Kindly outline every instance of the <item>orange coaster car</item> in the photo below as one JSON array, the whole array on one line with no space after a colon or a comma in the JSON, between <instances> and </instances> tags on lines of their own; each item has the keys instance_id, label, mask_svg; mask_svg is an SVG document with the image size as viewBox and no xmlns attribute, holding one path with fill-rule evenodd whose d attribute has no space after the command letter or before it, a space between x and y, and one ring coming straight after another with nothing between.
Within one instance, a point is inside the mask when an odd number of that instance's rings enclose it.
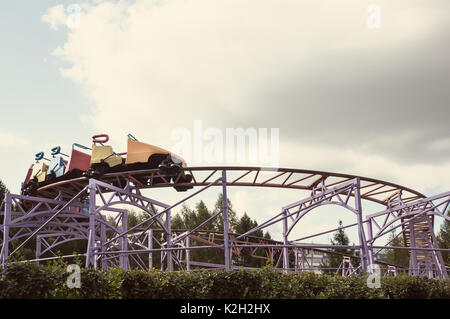
<instances>
[{"instance_id":1,"label":"orange coaster car","mask_svg":"<svg viewBox=\"0 0 450 319\"><path fill-rule=\"evenodd\" d=\"M103 145L109 141L109 136L105 134L93 136L92 156L89 169L86 173L86 176L99 178L104 174L108 172L114 172L147 169L154 169L159 168L166 181L169 182L177 176L181 168L186 167L185 161L179 156L171 153L165 149L138 141L133 135L128 134L127 149L127 153L116 153L111 146ZM178 180L179 183L188 183L192 180L192 176L184 174ZM138 180L146 185L149 178L148 176L143 176ZM184 191L193 187L175 187L179 191ZM155 178L153 183L166 183L160 178ZM126 155L126 159L121 156Z\"/></svg>"}]
</instances>

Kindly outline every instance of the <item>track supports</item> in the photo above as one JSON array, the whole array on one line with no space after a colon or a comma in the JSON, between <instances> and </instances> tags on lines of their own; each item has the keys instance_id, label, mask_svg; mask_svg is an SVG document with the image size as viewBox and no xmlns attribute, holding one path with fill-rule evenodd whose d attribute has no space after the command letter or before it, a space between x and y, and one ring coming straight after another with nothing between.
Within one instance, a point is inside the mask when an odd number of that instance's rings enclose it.
<instances>
[{"instance_id":1,"label":"track supports","mask_svg":"<svg viewBox=\"0 0 450 319\"><path fill-rule=\"evenodd\" d=\"M394 193L388 188L389 197L385 200L386 210L364 217L361 200L386 191L375 185L362 185L359 177L345 179L338 182L328 182L326 174L310 176L315 179L311 184L310 194L301 200L283 207L281 212L243 235L230 234L227 186L241 184L245 186L243 178L249 174L237 178L227 175L227 169L216 170L220 176L203 187L171 206L144 196L132 178L108 184L91 178L88 185L70 194L60 193L54 199L6 194L2 212L0 265L6 266L8 261L14 261L15 253L10 251L12 241L23 246L36 237L36 261L59 245L70 240L85 240L87 244L85 267L108 269L112 267L130 268L137 267L145 269L154 267L157 262L161 262L161 268L170 271L180 268L190 271L192 267L201 265L229 270L237 268L232 262L232 253L240 254L259 249L272 250L269 259L275 259L284 272L307 270L305 252L311 238L335 231L336 229L301 238L293 239L293 230L305 215L324 205L339 205L355 215L355 223L344 227L357 227L358 245L353 248L359 251L360 267L353 267L347 256L341 268L344 275L370 271L380 250L374 251L376 241L389 232L394 225L402 230L410 255L410 274L438 278L449 278L438 246L433 228L433 216L439 216L450 220L445 214L450 205L450 192L427 198L402 200L401 192ZM222 208L214 216L182 234L172 229L171 219L175 207L212 186L220 186L222 193ZM207 246L199 247L193 241L202 240L194 234L216 218L223 218L223 244L202 239ZM262 230L277 223L282 229L281 240L269 245L247 239L255 232ZM224 265L192 261L191 252L196 249L219 249L223 251ZM147 213L148 218L139 225L130 228L128 224L128 212L115 205L131 205ZM286 184L290 176L285 172L277 175ZM340 248L337 246L325 245L320 249ZM266 186L277 177L260 184ZM113 222L105 214L115 215ZM295 266L291 267L291 259L295 259Z\"/></svg>"},{"instance_id":2,"label":"track supports","mask_svg":"<svg viewBox=\"0 0 450 319\"><path fill-rule=\"evenodd\" d=\"M5 209L4 213L3 230L3 237L1 250L0 255L0 259L3 270L4 269L6 268L6 265L9 254L9 240L10 242L9 234L9 230L11 221L12 205L12 201L11 194L6 192L5 197L5 206L4 204Z\"/></svg>"},{"instance_id":3,"label":"track supports","mask_svg":"<svg viewBox=\"0 0 450 319\"><path fill-rule=\"evenodd\" d=\"M290 268L289 255L291 250L287 247L300 240L289 241L288 237L296 225L303 217L314 209L320 206L333 204L343 207L354 213L356 217L356 225L358 229L359 246L362 272L366 272L368 264L371 259L364 229L363 215L361 203L360 186L360 182L359 177L336 185L330 188L325 186L325 180L318 181L317 186L311 191L311 196L300 201L294 203L287 206L283 207L281 220L283 224L283 243L285 247L283 249L283 268L285 272L289 272ZM351 194L354 199L354 203L350 202Z\"/></svg>"},{"instance_id":4,"label":"track supports","mask_svg":"<svg viewBox=\"0 0 450 319\"><path fill-rule=\"evenodd\" d=\"M228 209L227 188L226 183L227 179L225 170L223 170L222 173L222 210L224 229L224 241L225 263L225 269L230 271L231 267L231 252L229 242L229 228Z\"/></svg>"}]
</instances>

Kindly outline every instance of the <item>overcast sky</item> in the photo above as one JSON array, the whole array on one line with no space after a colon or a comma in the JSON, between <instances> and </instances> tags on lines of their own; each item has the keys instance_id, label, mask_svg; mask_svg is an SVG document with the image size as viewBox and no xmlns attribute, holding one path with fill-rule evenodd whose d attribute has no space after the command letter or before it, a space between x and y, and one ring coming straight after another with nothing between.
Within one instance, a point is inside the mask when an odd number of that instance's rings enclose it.
<instances>
[{"instance_id":1,"label":"overcast sky","mask_svg":"<svg viewBox=\"0 0 450 319\"><path fill-rule=\"evenodd\" d=\"M35 153L60 143L67 150L74 141L89 144L93 133L109 133L118 151L124 151L126 134L131 132L141 140L168 148L175 142L170 138L174 129L182 127L193 129L193 120L202 120L205 127L226 128L280 128L280 166L341 172L383 179L408 186L430 195L450 190L450 129L449 124L450 78L450 34L450 1L383 1L345 0L340 1L258 0L83 1L78 3L81 9L78 28L67 28L67 20L73 18L74 11L68 12L70 1L21 1L0 3L0 101L2 124L0 128L0 177L12 191L17 192ZM258 198L260 194L239 190L235 200L237 208L251 212L251 206L263 216L270 216L269 210L280 206L276 200L291 202L298 195L274 196L263 207ZM368 7L372 2L381 8L380 28L368 28Z\"/></svg>"}]
</instances>

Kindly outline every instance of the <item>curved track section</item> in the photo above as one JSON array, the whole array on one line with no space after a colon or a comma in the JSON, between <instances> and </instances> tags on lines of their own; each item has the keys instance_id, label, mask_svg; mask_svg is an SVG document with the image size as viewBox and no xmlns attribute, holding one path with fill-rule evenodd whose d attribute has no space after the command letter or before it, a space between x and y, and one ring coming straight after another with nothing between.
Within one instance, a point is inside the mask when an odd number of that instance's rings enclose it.
<instances>
[{"instance_id":1,"label":"curved track section","mask_svg":"<svg viewBox=\"0 0 450 319\"><path fill-rule=\"evenodd\" d=\"M356 178L360 179L361 199L385 205L394 197L401 194L404 203L427 197L419 192L403 186L381 180L353 175L319 171L285 168L237 167L192 167L184 169L171 179L164 176L159 169L147 169L107 173L100 178L103 182L121 187L126 184L127 180L141 189L150 188L207 186L220 177L222 171L226 171L228 177L227 186L265 187L306 190L311 191L321 184L328 188ZM61 191L67 194L75 194L88 185L89 179L85 177L60 181L40 187L37 191L39 196L49 198L55 198ZM179 183L182 172L192 175L192 183Z\"/></svg>"},{"instance_id":2,"label":"curved track section","mask_svg":"<svg viewBox=\"0 0 450 319\"><path fill-rule=\"evenodd\" d=\"M360 176L319 171L283 168L276 169L256 167L190 167L175 171L152 169L144 164L142 166L124 167L95 178L70 178L66 176L50 184L40 184L34 196L7 194L3 205L5 224L0 226L3 240L0 261L4 266L11 256L38 234L45 247L47 237L57 238L56 243L83 238L89 242L86 251L86 267L120 267L126 269L130 267L130 258L140 265L146 266L138 255L148 256L148 268L152 268L152 253L161 253L160 268L172 271L176 263L183 269L182 261L189 270L190 251L196 249L221 249L224 254L224 265L207 265L198 260L192 266L219 267L231 270L233 266L231 254L275 261L286 273L292 270L292 256L296 267L305 270L305 260L308 249L328 253L330 248L359 250L360 267L354 268L351 263L352 256L344 256L341 264L342 274L371 271L370 265L377 263L377 254L384 249L407 249L411 257L408 270L409 274L439 278L447 278L447 271L433 229L434 216L438 216L450 220L445 214L450 206L450 192L428 197L415 190L389 182ZM227 186L262 187L301 190L308 194L298 196L299 200L281 208L281 212L241 235L232 234L225 225L229 225L227 195ZM344 226L357 228L359 242L357 246L313 245L302 241L338 230L333 229L299 238L289 238L291 231L307 213L325 205L338 205L354 213L355 223ZM179 233L172 231L171 212L174 208L213 186L222 187L222 209L210 218L189 230ZM197 187L178 202L170 205L145 196L140 190L169 187L181 191ZM374 243L394 228L401 228L406 247L392 247L387 244L379 246ZM126 205L136 207L148 214L147 219L128 229L128 211L115 205ZM282 228L282 242L251 237L258 232L275 224ZM362 200L383 205L382 210L363 219ZM223 233L204 232L200 229L214 219L222 219L224 227ZM106 231L103 221L108 211L115 212L112 231ZM10 245L15 235L25 231L27 237L16 249ZM72 218L71 212L84 212L85 220L81 222ZM163 232L161 236L153 236L158 228ZM84 232L79 237L77 230L81 227ZM147 223L145 230L134 232Z\"/></svg>"}]
</instances>

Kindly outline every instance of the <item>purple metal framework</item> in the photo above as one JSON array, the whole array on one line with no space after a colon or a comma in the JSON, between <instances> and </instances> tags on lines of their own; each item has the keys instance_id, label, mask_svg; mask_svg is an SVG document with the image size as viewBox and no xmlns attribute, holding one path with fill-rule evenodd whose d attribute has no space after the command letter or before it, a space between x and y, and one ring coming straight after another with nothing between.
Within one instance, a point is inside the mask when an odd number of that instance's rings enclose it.
<instances>
[{"instance_id":1,"label":"purple metal framework","mask_svg":"<svg viewBox=\"0 0 450 319\"><path fill-rule=\"evenodd\" d=\"M48 260L59 256L41 258L45 254L52 254L57 246L73 240L87 240L86 254L79 255L85 258L85 267L102 268L120 267L128 270L133 265L144 269L153 268L154 253L160 253L161 269L174 270L174 265L190 271L192 267L218 268L227 270L237 268L232 262L232 255L245 255L272 261L284 271L308 271L312 268L305 257L305 249L330 253L329 248L357 249L360 257L342 255L343 260L338 270L343 276L372 271L370 265L378 263L376 257L382 249L407 249L410 254L409 274L439 278L449 278L441 253L448 250L438 248L433 228L435 215L450 220L446 214L450 201L450 192L428 198L418 192L398 185L369 178L325 172L290 169L268 169L249 167L200 167L183 169L194 177L191 183L168 182L157 169L105 174L100 180L81 178L55 183L38 189L39 197L7 194L0 208L2 217L0 262L4 267L16 257L18 251L30 240L36 241L36 261ZM227 186L266 187L296 189L310 191L309 196L283 207L279 213L248 232L239 235L230 233L228 219ZM357 246L312 245L301 241L336 231L335 229L300 238L292 238L293 230L305 215L324 205L338 205L353 214L356 222L343 228L356 227L359 241ZM171 210L212 186L220 186L223 194L223 208L209 219L189 230L173 231L171 224ZM173 187L174 186L194 186L199 188L172 206L144 196L140 190L147 188ZM214 264L191 260L191 251L198 249L221 249L224 253L224 264ZM401 228L406 247L377 246L375 242L394 229ZM283 241L268 240L252 237L254 233L276 224L281 224ZM123 205L133 206L148 214L148 218L132 228L128 228L128 214ZM373 201L386 207L383 211L363 217L361 200ZM223 218L224 233L203 231L202 227L217 218ZM386 274L391 275L402 270L386 263L388 267ZM360 266L354 267L352 261L358 257ZM106 213L115 215L113 219L108 219ZM192 245L193 240L201 245ZM12 241L16 246L12 250ZM154 248L155 242L160 248Z\"/></svg>"}]
</instances>

